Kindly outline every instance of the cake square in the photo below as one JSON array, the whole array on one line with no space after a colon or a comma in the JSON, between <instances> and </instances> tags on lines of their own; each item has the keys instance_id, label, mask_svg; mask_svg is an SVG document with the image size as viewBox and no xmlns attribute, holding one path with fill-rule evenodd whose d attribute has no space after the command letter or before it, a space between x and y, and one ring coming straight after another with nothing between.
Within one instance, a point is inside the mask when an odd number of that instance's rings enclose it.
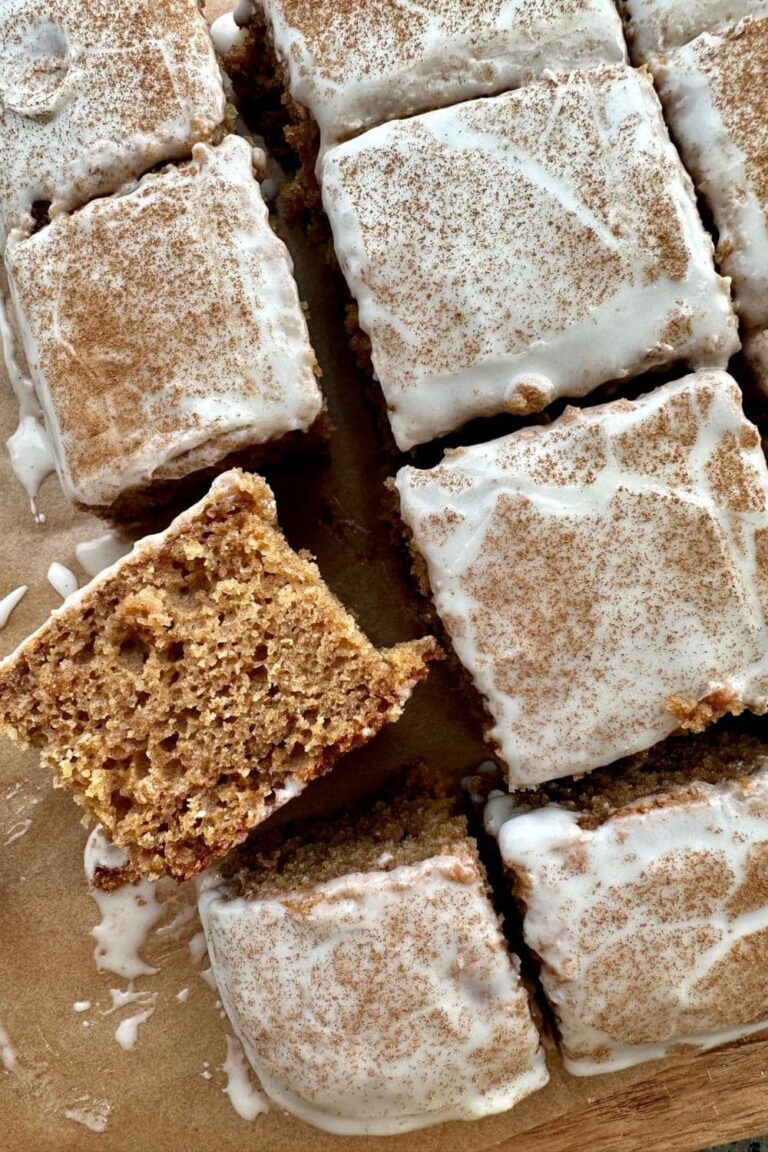
<instances>
[{"instance_id":1,"label":"cake square","mask_svg":"<svg viewBox=\"0 0 768 1152\"><path fill-rule=\"evenodd\" d=\"M628 38L633 56L638 62L645 62L658 55L687 43L703 32L734 24L746 16L768 12L767 0L617 0L625 18Z\"/></svg>"},{"instance_id":2,"label":"cake square","mask_svg":"<svg viewBox=\"0 0 768 1152\"><path fill-rule=\"evenodd\" d=\"M712 243L698 217L692 187L669 138L650 76L622 67L575 71L565 83L542 82L505 95L381 126L327 153L323 170L323 195L341 268L358 305L360 326L371 340L373 367L383 389L396 442L404 450L454 430L468 419L508 412L523 414L541 410L559 395L583 396L602 383L681 362L694 366L725 366L738 344L727 284L714 272Z\"/></svg>"},{"instance_id":3,"label":"cake square","mask_svg":"<svg viewBox=\"0 0 768 1152\"><path fill-rule=\"evenodd\" d=\"M768 1028L768 987L764 959L768 933L768 749L763 738L734 733L672 740L660 764L653 757L613 785L614 796L579 797L578 781L558 800L539 806L545 798L525 794L526 810L511 796L493 794L486 809L486 827L498 840L501 856L524 915L524 938L540 961L540 980L556 1017L566 1069L578 1077L611 1072L694 1048L707 1049ZM605 809L597 815L588 802L596 801Z\"/></svg>"},{"instance_id":4,"label":"cake square","mask_svg":"<svg viewBox=\"0 0 768 1152\"><path fill-rule=\"evenodd\" d=\"M323 582L308 555L293 552L279 530L272 493L260 477L233 470L216 479L206 498L178 517L165 532L139 541L131 552L66 601L39 630L0 665L0 730L21 746L39 748L42 764L116 845L129 850L127 867L99 878L107 885L165 874L187 879L242 841L255 826L333 765L342 754L370 740L384 724L394 721L437 650L432 639L402 644L386 652L376 650Z\"/></svg>"},{"instance_id":5,"label":"cake square","mask_svg":"<svg viewBox=\"0 0 768 1152\"><path fill-rule=\"evenodd\" d=\"M719 235L717 257L722 273L732 277L736 307L747 328L768 327L768 119L754 93L761 83L768 46L768 15L761 19L748 19L719 35L705 34L652 65L667 119L687 167L712 214Z\"/></svg>"},{"instance_id":6,"label":"cake square","mask_svg":"<svg viewBox=\"0 0 768 1152\"><path fill-rule=\"evenodd\" d=\"M71 216L61 216L30 238L9 245L6 258L15 315L33 382L45 416L65 491L76 502L102 509L158 481L177 478L221 461L231 452L268 442L311 425L322 408L315 361L287 250L272 230L253 170L253 151L243 139L230 135L219 146L195 145L192 161L145 177L127 192L93 202Z\"/></svg>"},{"instance_id":7,"label":"cake square","mask_svg":"<svg viewBox=\"0 0 768 1152\"><path fill-rule=\"evenodd\" d=\"M406 466L396 476L402 514L427 571L436 609L492 720L488 738L507 768L512 789L591 770L654 745L682 726L696 731L727 712L768 709L768 470L757 430L742 414L740 389L726 373L712 370L666 385L634 402L623 400L584 410L570 409L549 426L531 427L498 440L447 453L442 464L427 471Z\"/></svg>"},{"instance_id":8,"label":"cake square","mask_svg":"<svg viewBox=\"0 0 768 1152\"><path fill-rule=\"evenodd\" d=\"M516 87L546 72L569 72L578 67L627 60L620 19L611 0L490 0L428 0L413 7L393 0L365 5L331 0L259 0L250 7L266 23L266 33L297 117L310 117L318 127L323 149L382 123Z\"/></svg>"},{"instance_id":9,"label":"cake square","mask_svg":"<svg viewBox=\"0 0 768 1152\"><path fill-rule=\"evenodd\" d=\"M328 1132L352 1135L389 1135L451 1120L468 1120L505 1111L547 1082L548 1074L516 958L510 956L487 890L487 879L463 818L452 815L446 802L414 793L357 811L286 835L283 829L201 879L199 908L222 1004L265 1091L279 1107Z\"/></svg>"},{"instance_id":10,"label":"cake square","mask_svg":"<svg viewBox=\"0 0 768 1152\"><path fill-rule=\"evenodd\" d=\"M223 124L225 100L220 72L205 22L196 0L159 4L150 0L25 0L6 0L0 7L0 156L0 251L11 228L29 231L33 226L32 207L38 201L54 216L109 191L165 160L190 154L193 143L210 139Z\"/></svg>"}]
</instances>

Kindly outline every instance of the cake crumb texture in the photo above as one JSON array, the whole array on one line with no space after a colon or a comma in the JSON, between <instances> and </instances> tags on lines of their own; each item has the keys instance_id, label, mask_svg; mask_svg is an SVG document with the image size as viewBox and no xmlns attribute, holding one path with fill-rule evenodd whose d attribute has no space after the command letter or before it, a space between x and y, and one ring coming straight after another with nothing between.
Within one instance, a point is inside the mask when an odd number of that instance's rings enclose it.
<instances>
[{"instance_id":1,"label":"cake crumb texture","mask_svg":"<svg viewBox=\"0 0 768 1152\"><path fill-rule=\"evenodd\" d=\"M231 471L218 479L205 499L177 519L165 533L139 541L132 553L85 588L0 666L0 728L20 745L40 748L42 763L114 842L130 849L130 866L121 873L99 877L105 887L141 875L188 878L244 839L247 832L350 749L366 742L386 723L397 719L409 694L438 652L432 639L403 644L384 652L376 651L325 585L310 558L292 551L278 529L272 492L261 478Z\"/></svg>"}]
</instances>

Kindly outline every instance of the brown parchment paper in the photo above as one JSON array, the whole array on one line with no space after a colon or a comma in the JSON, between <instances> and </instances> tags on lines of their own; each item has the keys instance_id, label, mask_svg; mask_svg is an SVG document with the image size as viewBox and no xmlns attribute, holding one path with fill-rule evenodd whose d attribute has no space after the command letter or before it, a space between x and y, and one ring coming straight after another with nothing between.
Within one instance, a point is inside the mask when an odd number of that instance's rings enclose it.
<instances>
[{"instance_id":1,"label":"brown parchment paper","mask_svg":"<svg viewBox=\"0 0 768 1152\"><path fill-rule=\"evenodd\" d=\"M507 1114L470 1124L452 1124L388 1139L334 1137L312 1129L274 1109L249 1124L237 1115L224 1092L225 1038L229 1030L212 990L199 974L208 961L194 962L187 943L200 927L194 920L179 933L151 932L143 957L160 969L156 975L135 980L134 989L157 993L156 1011L140 1029L136 1048L125 1052L114 1039L118 1022L142 1009L139 1003L109 1014L111 988L126 989L127 980L95 969L91 931L101 918L84 880L82 857L87 833L69 796L52 790L34 755L22 755L5 742L0 749L0 1023L15 1054L0 1061L0 1151L57 1152L96 1148L111 1152L187 1152L298 1152L344 1152L349 1149L435 1152L481 1152L525 1131L537 1129L537 1147L547 1148L546 1126L657 1074L658 1064L623 1074L578 1081L563 1073L554 1050L549 1052L551 1085ZM396 464L381 448L376 419L347 348L344 326L345 287L318 252L301 235L289 235L302 297L309 303L312 335L335 428L327 462L273 476L280 518L291 544L313 551L325 578L377 644L390 644L423 631L405 559L391 525L391 502L382 485ZM456 782L484 757L478 727L465 704L455 671L441 664L417 692L400 724L387 728L370 746L346 758L331 776L315 784L291 807L291 815L329 811L378 785L404 763L421 756ZM47 523L36 524L4 450L0 452L0 597L23 583L30 589L0 634L0 656L7 653L61 601L45 578L50 563L58 560L86 580L74 557L75 543L103 534L107 526L67 506L54 476L44 484L39 503ZM0 377L0 440L14 431L18 409L5 376ZM65 1114L107 1119L104 1131L97 1134ZM195 898L189 886L181 891L168 916ZM77 1001L91 1001L88 1011L74 1012ZM188 988L184 1003L175 997Z\"/></svg>"}]
</instances>

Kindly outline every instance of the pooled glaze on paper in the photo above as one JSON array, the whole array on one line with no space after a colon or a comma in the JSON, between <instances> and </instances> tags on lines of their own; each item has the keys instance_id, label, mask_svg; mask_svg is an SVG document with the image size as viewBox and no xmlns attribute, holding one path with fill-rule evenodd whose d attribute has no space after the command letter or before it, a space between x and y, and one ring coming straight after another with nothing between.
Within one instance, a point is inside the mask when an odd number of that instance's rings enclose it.
<instances>
[{"instance_id":1,"label":"pooled glaze on paper","mask_svg":"<svg viewBox=\"0 0 768 1152\"><path fill-rule=\"evenodd\" d=\"M0 602L0 629L5 627L14 609L20 602L28 590L27 585L22 585L6 595Z\"/></svg>"},{"instance_id":2,"label":"pooled glaze on paper","mask_svg":"<svg viewBox=\"0 0 768 1152\"><path fill-rule=\"evenodd\" d=\"M101 914L101 923L91 930L97 944L94 953L97 970L115 973L129 980L156 973L157 969L144 961L140 954L150 930L161 918L163 910L156 893L157 883L145 880L135 884L128 884L107 893L91 885L89 891ZM109 843L98 825L89 835L85 851L85 872L91 882L98 868L122 868L128 861L128 851Z\"/></svg>"}]
</instances>

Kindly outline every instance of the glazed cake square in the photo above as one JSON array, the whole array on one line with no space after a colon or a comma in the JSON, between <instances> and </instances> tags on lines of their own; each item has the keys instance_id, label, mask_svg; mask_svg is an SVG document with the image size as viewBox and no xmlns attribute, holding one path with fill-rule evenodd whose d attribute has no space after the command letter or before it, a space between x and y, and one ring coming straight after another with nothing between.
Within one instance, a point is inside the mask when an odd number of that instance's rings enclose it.
<instances>
[{"instance_id":1,"label":"glazed cake square","mask_svg":"<svg viewBox=\"0 0 768 1152\"><path fill-rule=\"evenodd\" d=\"M768 472L757 429L742 416L740 389L726 373L712 370L668 384L634 402L622 400L585 410L569 409L554 423L448 453L442 464L429 470L402 468L396 480L403 515L417 555L425 561L436 609L493 722L487 737L507 767L512 789L594 769L654 745L682 726L696 731L726 712L768 709Z\"/></svg>"},{"instance_id":2,"label":"glazed cake square","mask_svg":"<svg viewBox=\"0 0 768 1152\"><path fill-rule=\"evenodd\" d=\"M635 60L643 62L689 42L702 33L734 24L746 16L768 12L767 0L618 0L619 8L623 13L632 55Z\"/></svg>"},{"instance_id":3,"label":"glazed cake square","mask_svg":"<svg viewBox=\"0 0 768 1152\"><path fill-rule=\"evenodd\" d=\"M768 991L764 959L768 936L768 748L763 740L722 734L715 747L676 747L675 758L686 762L680 785L674 783L679 767L666 768L667 782L660 791L647 792L658 784L654 758L634 772L634 790L648 793L611 804L603 815L580 806L576 781L571 796L539 805L544 798L527 797L527 812L511 795L493 794L486 808L486 827L498 840L501 856L524 917L524 938L539 960L541 982L556 1019L566 1068L574 1075L584 1076L614 1071L696 1048L708 1049L768 1028ZM696 780L698 769L714 767L717 760L726 778Z\"/></svg>"},{"instance_id":4,"label":"glazed cake square","mask_svg":"<svg viewBox=\"0 0 768 1152\"><path fill-rule=\"evenodd\" d=\"M761 84L768 47L768 15L761 19L748 19L719 35L705 34L652 65L670 128L686 165L713 216L719 238L717 257L722 272L732 278L736 307L747 328L768 327L768 122L754 89Z\"/></svg>"},{"instance_id":5,"label":"glazed cake square","mask_svg":"<svg viewBox=\"0 0 768 1152\"><path fill-rule=\"evenodd\" d=\"M10 245L6 257L15 316L34 385L44 411L65 491L76 502L102 509L160 480L174 479L222 461L229 453L309 428L321 409L316 367L287 249L273 232L253 169L253 151L243 139L231 135L216 147L195 145L192 161L148 176L127 192L93 202L70 216L61 216L34 236Z\"/></svg>"},{"instance_id":6,"label":"glazed cake square","mask_svg":"<svg viewBox=\"0 0 768 1152\"><path fill-rule=\"evenodd\" d=\"M560 395L582 396L605 382L682 362L694 367L724 366L739 344L727 285L714 271L712 243L698 217L692 187L668 135L650 77L623 66L574 72L565 83L541 82L512 93L384 125L330 151L324 160L323 195L339 262L358 307L360 327L371 340L373 366L385 396L395 440L404 451L449 432L474 417L539 411Z\"/></svg>"},{"instance_id":7,"label":"glazed cake square","mask_svg":"<svg viewBox=\"0 0 768 1152\"><path fill-rule=\"evenodd\" d=\"M95 873L96 883L111 887L140 876L189 878L244 840L250 831L349 751L368 742L386 724L395 720L438 650L431 639L403 643L387 651L377 651L326 585L308 554L293 552L279 529L273 495L263 478L234 470L217 478L205 498L176 518L164 532L141 539L129 553L70 598L0 666L0 730L21 747L39 749L42 765L124 853L120 869Z\"/></svg>"},{"instance_id":8,"label":"glazed cake square","mask_svg":"<svg viewBox=\"0 0 768 1152\"><path fill-rule=\"evenodd\" d=\"M5 0L0 7L0 229L0 250L10 229L30 230L33 226L32 207L38 202L54 216L107 192L165 160L191 154L192 144L212 138L225 116L225 99L220 72L203 16L195 0L159 4L150 0Z\"/></svg>"},{"instance_id":9,"label":"glazed cake square","mask_svg":"<svg viewBox=\"0 0 768 1152\"><path fill-rule=\"evenodd\" d=\"M199 906L219 995L264 1090L279 1107L325 1131L348 1135L390 1135L453 1120L470 1120L504 1111L548 1082L546 1065L516 957L511 957L489 897L487 878L463 818L451 814L447 804L409 789L392 802L366 800L364 807L328 822L281 830L248 847L201 880Z\"/></svg>"},{"instance_id":10,"label":"glazed cake square","mask_svg":"<svg viewBox=\"0 0 768 1152\"><path fill-rule=\"evenodd\" d=\"M546 72L564 72L598 63L619 63L626 59L621 22L611 0L452 0L428 0L413 7L393 0L365 5L344 0L257 0L256 10L263 10L266 31L296 111L312 118L319 128L323 148L356 135L383 121L401 118L516 87Z\"/></svg>"}]
</instances>

